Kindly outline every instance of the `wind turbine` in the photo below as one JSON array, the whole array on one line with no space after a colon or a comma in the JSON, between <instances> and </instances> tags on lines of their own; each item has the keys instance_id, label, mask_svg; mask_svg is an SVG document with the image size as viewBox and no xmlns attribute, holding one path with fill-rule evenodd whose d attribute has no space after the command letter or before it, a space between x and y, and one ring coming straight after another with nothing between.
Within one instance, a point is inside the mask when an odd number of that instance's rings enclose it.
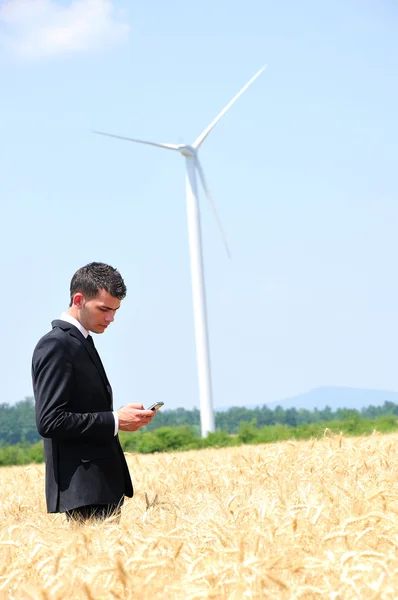
<instances>
[{"instance_id":1,"label":"wind turbine","mask_svg":"<svg viewBox=\"0 0 398 600\"><path fill-rule=\"evenodd\" d=\"M198 157L198 150L211 131L232 105L246 90L265 69L266 64L249 80L191 145L159 143L140 140L99 131L93 131L97 134L179 152L185 158L186 168L186 198L187 218L190 254L196 348L200 403L201 427L201 434L203 438L210 432L215 432L215 424L212 393L206 306L200 219L196 174L198 175L214 214L228 255L230 257L228 245Z\"/></svg>"}]
</instances>

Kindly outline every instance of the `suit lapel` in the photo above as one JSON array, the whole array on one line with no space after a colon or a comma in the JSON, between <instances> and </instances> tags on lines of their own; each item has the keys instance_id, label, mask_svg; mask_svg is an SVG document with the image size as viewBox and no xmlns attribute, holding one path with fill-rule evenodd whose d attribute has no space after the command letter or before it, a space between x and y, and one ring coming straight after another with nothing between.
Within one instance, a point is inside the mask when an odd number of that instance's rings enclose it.
<instances>
[{"instance_id":1,"label":"suit lapel","mask_svg":"<svg viewBox=\"0 0 398 600\"><path fill-rule=\"evenodd\" d=\"M111 400L111 405L113 408L113 395L112 390L100 357L94 345L92 345L84 338L83 342L90 355L97 367L105 384L106 388Z\"/></svg>"},{"instance_id":2,"label":"suit lapel","mask_svg":"<svg viewBox=\"0 0 398 600\"><path fill-rule=\"evenodd\" d=\"M111 407L113 406L113 396L112 389L106 375L106 373L99 355L94 346L91 345L77 327L65 321L60 320L52 321L52 327L57 326L63 329L69 329L70 335L78 339L84 346L97 369L102 379L106 389L107 393L109 394Z\"/></svg>"},{"instance_id":3,"label":"suit lapel","mask_svg":"<svg viewBox=\"0 0 398 600\"><path fill-rule=\"evenodd\" d=\"M111 406L113 405L112 390L110 384L106 375L106 373L99 355L94 346L91 345L84 337L79 330L76 329L78 334L80 334L81 341L85 347L98 370L100 374L108 394L109 394ZM74 331L70 333L76 336Z\"/></svg>"},{"instance_id":4,"label":"suit lapel","mask_svg":"<svg viewBox=\"0 0 398 600\"><path fill-rule=\"evenodd\" d=\"M89 353L99 372L105 384L108 385L109 382L108 382L104 368L97 351L96 351L95 347L90 344L87 340L88 339L84 339L83 343L85 347Z\"/></svg>"}]
</instances>

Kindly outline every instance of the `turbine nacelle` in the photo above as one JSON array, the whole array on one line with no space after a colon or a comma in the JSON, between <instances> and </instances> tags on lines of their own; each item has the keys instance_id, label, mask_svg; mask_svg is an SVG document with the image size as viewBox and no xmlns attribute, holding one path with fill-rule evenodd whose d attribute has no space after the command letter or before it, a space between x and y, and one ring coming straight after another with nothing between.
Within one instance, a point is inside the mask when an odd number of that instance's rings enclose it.
<instances>
[{"instance_id":1,"label":"turbine nacelle","mask_svg":"<svg viewBox=\"0 0 398 600\"><path fill-rule=\"evenodd\" d=\"M195 158L197 153L196 149L193 146L189 145L178 145L177 149L184 157L189 158Z\"/></svg>"}]
</instances>

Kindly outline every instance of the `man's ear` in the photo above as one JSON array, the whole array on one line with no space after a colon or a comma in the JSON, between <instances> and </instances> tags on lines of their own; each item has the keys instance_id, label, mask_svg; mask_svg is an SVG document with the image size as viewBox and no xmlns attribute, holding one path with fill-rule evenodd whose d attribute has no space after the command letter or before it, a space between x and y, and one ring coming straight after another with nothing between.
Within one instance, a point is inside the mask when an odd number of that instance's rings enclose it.
<instances>
[{"instance_id":1,"label":"man's ear","mask_svg":"<svg viewBox=\"0 0 398 600\"><path fill-rule=\"evenodd\" d=\"M80 292L78 292L74 294L72 302L72 306L76 307L76 308L80 309L83 307L84 303L84 297L82 293Z\"/></svg>"}]
</instances>

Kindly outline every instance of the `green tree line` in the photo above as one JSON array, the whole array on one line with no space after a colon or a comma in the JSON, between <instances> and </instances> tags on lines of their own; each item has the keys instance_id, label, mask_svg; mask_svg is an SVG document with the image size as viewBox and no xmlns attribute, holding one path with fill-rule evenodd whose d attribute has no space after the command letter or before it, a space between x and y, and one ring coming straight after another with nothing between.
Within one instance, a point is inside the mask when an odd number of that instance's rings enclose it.
<instances>
[{"instance_id":1,"label":"green tree line","mask_svg":"<svg viewBox=\"0 0 398 600\"><path fill-rule=\"evenodd\" d=\"M386 433L398 430L398 406L391 403L386 403L381 407L370 407L361 411L352 410L330 411L304 411L304 416L307 412L313 417L305 422L291 424L287 422L276 422L269 424L258 423L257 411L262 409L230 409L236 418L237 414L246 417L236 424L232 433L220 427L215 433L210 434L204 439L200 437L199 423L174 423L167 425L161 424L156 428L144 428L134 433L120 432L120 439L124 452L147 453L233 446L248 444L268 443L291 439L296 440L323 437L328 430L331 434L360 435L369 435L375 431ZM24 427L24 436L22 440L12 444L5 442L0 447L0 466L36 463L40 463L44 461L42 440L31 442L30 426L20 419L19 424ZM15 409L22 404L23 413L29 405L33 408L33 401L27 398L24 402L9 408ZM283 410L275 414L281 419L282 412L291 416L291 409ZM182 420L184 408L168 412L178 412L178 418ZM0 432L3 432L3 423L0 416ZM193 415L198 411L184 411ZM303 411L298 410L293 414L299 414ZM326 418L319 418L322 413Z\"/></svg>"},{"instance_id":2,"label":"green tree line","mask_svg":"<svg viewBox=\"0 0 398 600\"><path fill-rule=\"evenodd\" d=\"M259 428L264 426L283 425L295 428L304 425L327 423L334 421L344 421L352 419L375 419L381 416L398 415L398 405L391 402L386 402L380 407L369 406L360 410L344 409L333 410L328 407L322 410L314 409L313 411L304 409L289 408L285 409L279 405L273 410L264 405L251 409L243 407L232 407L215 415L216 430L232 434L238 434L241 423L250 423ZM28 397L14 405L0 404L0 446L20 444L31 444L41 440L36 427L33 397ZM196 408L189 410L182 408L171 410L159 409L155 419L144 429L148 433L166 427L189 426L199 434L200 429L200 412Z\"/></svg>"}]
</instances>

